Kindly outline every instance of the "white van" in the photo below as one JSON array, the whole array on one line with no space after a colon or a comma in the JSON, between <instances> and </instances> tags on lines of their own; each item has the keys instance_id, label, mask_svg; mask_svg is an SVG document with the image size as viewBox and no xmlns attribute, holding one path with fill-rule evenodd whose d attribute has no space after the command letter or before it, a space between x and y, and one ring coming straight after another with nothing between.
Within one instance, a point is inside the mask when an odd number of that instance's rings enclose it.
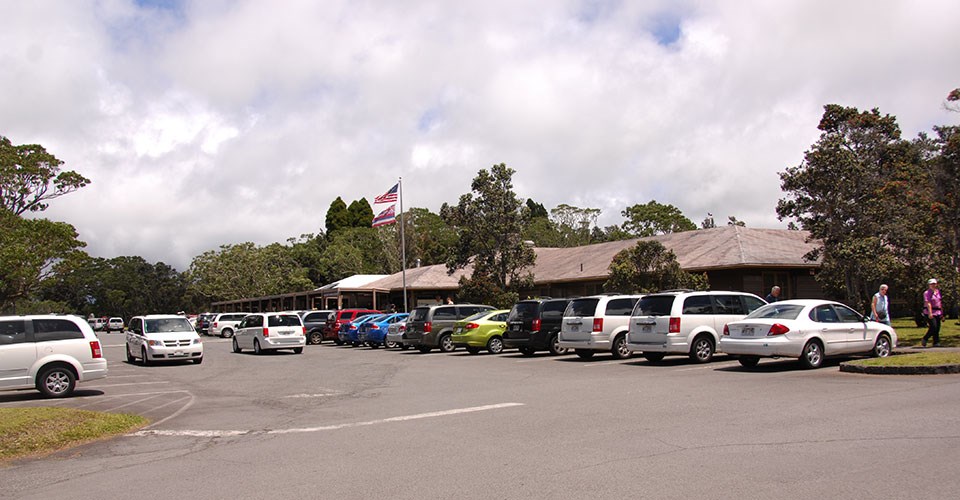
<instances>
[{"instance_id":1,"label":"white van","mask_svg":"<svg viewBox=\"0 0 960 500\"><path fill-rule=\"evenodd\" d=\"M196 365L203 362L203 347L202 340L186 317L177 315L147 315L135 317L130 320L129 329L126 336L126 361L132 363L139 358L144 365L148 365L155 361L192 360Z\"/></svg>"},{"instance_id":2,"label":"white van","mask_svg":"<svg viewBox=\"0 0 960 500\"><path fill-rule=\"evenodd\" d=\"M641 295L599 295L572 299L564 312L558 341L560 348L571 349L582 359L590 358L597 352L610 352L615 359L628 358L631 354L626 348L626 338L630 315Z\"/></svg>"}]
</instances>

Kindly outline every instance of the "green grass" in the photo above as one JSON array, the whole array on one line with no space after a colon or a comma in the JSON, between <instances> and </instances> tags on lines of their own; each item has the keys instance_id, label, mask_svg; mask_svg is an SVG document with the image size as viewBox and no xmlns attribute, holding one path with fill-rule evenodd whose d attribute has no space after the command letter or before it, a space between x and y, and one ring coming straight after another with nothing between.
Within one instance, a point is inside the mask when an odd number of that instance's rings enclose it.
<instances>
[{"instance_id":1,"label":"green grass","mask_svg":"<svg viewBox=\"0 0 960 500\"><path fill-rule=\"evenodd\" d=\"M891 325L895 328L899 341L900 347L911 346L919 346L922 338L927 331L927 327L917 327L912 318L894 318ZM960 322L955 319L948 319L941 322L940 339L941 346L948 347L960 347Z\"/></svg>"},{"instance_id":2,"label":"green grass","mask_svg":"<svg viewBox=\"0 0 960 500\"><path fill-rule=\"evenodd\" d=\"M36 408L0 408L0 463L27 456L42 455L99 439L129 432L144 426L149 422L144 417L126 414L115 414L63 408L38 407Z\"/></svg>"},{"instance_id":3,"label":"green grass","mask_svg":"<svg viewBox=\"0 0 960 500\"><path fill-rule=\"evenodd\" d=\"M885 358L871 358L852 361L850 363L866 366L935 366L953 364L960 364L960 352L941 352L925 352L890 356Z\"/></svg>"}]
</instances>

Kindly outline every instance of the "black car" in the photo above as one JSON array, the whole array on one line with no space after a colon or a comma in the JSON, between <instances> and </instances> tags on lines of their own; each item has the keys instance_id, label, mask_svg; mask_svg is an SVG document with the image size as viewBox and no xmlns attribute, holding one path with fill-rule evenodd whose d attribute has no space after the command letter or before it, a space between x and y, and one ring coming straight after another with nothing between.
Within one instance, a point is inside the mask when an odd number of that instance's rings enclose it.
<instances>
[{"instance_id":1,"label":"black car","mask_svg":"<svg viewBox=\"0 0 960 500\"><path fill-rule=\"evenodd\" d=\"M571 299L533 299L521 301L514 305L507 318L507 328L503 335L504 348L518 348L523 355L532 355L537 351L547 350L554 355L567 353L565 349L559 347L558 336L561 326L564 312Z\"/></svg>"},{"instance_id":2,"label":"black car","mask_svg":"<svg viewBox=\"0 0 960 500\"><path fill-rule=\"evenodd\" d=\"M328 318L336 312L332 310L319 310L315 311L304 311L301 315L307 337L308 344L320 344L323 338L323 334L322 330L326 323Z\"/></svg>"}]
</instances>

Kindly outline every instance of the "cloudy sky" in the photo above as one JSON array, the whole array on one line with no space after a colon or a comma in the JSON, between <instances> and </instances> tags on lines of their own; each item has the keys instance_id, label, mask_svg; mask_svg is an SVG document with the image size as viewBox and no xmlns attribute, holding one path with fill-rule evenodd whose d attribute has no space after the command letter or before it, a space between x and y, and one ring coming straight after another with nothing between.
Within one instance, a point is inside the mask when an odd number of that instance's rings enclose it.
<instances>
[{"instance_id":1,"label":"cloudy sky","mask_svg":"<svg viewBox=\"0 0 960 500\"><path fill-rule=\"evenodd\" d=\"M138 255L185 270L194 256L222 245L247 241L265 244L320 230L331 200L373 199L403 177L404 205L438 210L442 202L456 203L478 170L502 162L515 169L515 191L552 208L561 203L602 209L601 225L622 223L621 209L653 199L677 206L697 224L711 211L720 223L732 214L754 227L786 227L774 214L780 193L778 172L797 164L819 134L816 128L824 104L835 103L896 115L906 137L960 120L942 107L946 93L960 85L960 1L938 1L639 1L572 0L562 1L170 0L36 1L0 0L0 133L16 144L39 143L93 182L88 187L53 202L43 216L73 224L94 256Z\"/></svg>"}]
</instances>

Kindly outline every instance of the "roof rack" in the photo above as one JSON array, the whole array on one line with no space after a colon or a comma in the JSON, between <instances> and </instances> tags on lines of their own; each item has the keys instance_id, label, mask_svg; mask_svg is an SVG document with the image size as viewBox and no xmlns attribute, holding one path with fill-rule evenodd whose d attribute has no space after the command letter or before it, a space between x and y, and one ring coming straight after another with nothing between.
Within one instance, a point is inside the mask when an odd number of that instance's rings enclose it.
<instances>
[{"instance_id":1,"label":"roof rack","mask_svg":"<svg viewBox=\"0 0 960 500\"><path fill-rule=\"evenodd\" d=\"M692 292L695 290L685 288L682 288L678 289L671 289L661 290L656 293L675 293L688 292Z\"/></svg>"}]
</instances>

